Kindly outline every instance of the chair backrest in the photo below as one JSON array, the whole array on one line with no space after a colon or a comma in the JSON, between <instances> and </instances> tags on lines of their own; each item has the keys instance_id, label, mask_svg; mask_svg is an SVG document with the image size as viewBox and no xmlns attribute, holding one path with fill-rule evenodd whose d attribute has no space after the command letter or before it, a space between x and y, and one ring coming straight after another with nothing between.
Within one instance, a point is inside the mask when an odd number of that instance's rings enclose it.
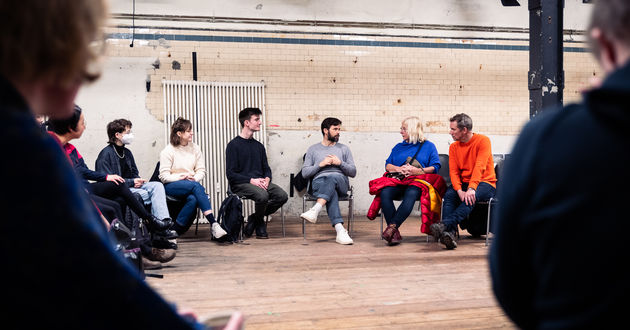
<instances>
[{"instance_id":1,"label":"chair backrest","mask_svg":"<svg viewBox=\"0 0 630 330\"><path fill-rule=\"evenodd\" d=\"M439 154L439 158L441 166L439 171L438 172L439 175L442 176L446 183L447 187L450 187L451 185L449 166L449 155L447 154Z\"/></svg>"},{"instance_id":2,"label":"chair backrest","mask_svg":"<svg viewBox=\"0 0 630 330\"><path fill-rule=\"evenodd\" d=\"M160 162L158 161L155 168L153 173L149 181L154 181L161 182L161 180L159 178L159 174Z\"/></svg>"},{"instance_id":3,"label":"chair backrest","mask_svg":"<svg viewBox=\"0 0 630 330\"><path fill-rule=\"evenodd\" d=\"M500 173L503 167L504 163L504 159L502 158L495 160L495 173L497 181L497 183L500 177Z\"/></svg>"}]
</instances>

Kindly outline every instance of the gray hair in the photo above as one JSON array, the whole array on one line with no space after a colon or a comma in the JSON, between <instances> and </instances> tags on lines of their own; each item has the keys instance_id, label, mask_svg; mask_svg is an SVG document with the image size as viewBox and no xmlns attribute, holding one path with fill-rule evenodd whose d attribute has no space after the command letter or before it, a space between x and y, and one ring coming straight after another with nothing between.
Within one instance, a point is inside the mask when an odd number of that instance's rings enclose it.
<instances>
[{"instance_id":1,"label":"gray hair","mask_svg":"<svg viewBox=\"0 0 630 330\"><path fill-rule=\"evenodd\" d=\"M464 113L460 113L455 115L448 120L451 122L456 122L459 129L467 128L470 132L471 131L473 127L473 123L471 117Z\"/></svg>"}]
</instances>

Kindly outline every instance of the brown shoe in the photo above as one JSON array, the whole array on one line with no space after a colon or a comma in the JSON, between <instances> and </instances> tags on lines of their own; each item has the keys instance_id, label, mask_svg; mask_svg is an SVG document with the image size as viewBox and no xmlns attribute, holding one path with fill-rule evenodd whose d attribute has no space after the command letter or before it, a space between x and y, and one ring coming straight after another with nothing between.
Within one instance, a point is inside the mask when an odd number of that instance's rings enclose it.
<instances>
[{"instance_id":1,"label":"brown shoe","mask_svg":"<svg viewBox=\"0 0 630 330\"><path fill-rule=\"evenodd\" d=\"M150 270L161 269L162 267L161 263L158 261L153 261L149 260L146 258L142 258L143 265L143 269L146 270Z\"/></svg>"},{"instance_id":2,"label":"brown shoe","mask_svg":"<svg viewBox=\"0 0 630 330\"><path fill-rule=\"evenodd\" d=\"M402 237L398 229L396 228L395 227L390 243L389 241L389 245L396 245L402 242Z\"/></svg>"},{"instance_id":3,"label":"brown shoe","mask_svg":"<svg viewBox=\"0 0 630 330\"><path fill-rule=\"evenodd\" d=\"M396 230L396 225L394 224L390 224L383 232L381 236L385 240L389 243L391 242L392 238L393 235Z\"/></svg>"},{"instance_id":4,"label":"brown shoe","mask_svg":"<svg viewBox=\"0 0 630 330\"><path fill-rule=\"evenodd\" d=\"M173 249L164 249L152 248L152 250L150 254L146 256L146 259L153 261L156 261L162 263L166 263L172 260L173 260L176 255L176 251Z\"/></svg>"}]
</instances>

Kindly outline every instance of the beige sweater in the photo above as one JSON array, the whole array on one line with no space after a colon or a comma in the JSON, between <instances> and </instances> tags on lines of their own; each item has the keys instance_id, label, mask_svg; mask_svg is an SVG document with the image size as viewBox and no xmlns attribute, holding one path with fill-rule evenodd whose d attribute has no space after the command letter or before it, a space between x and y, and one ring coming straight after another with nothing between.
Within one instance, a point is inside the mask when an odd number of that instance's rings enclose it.
<instances>
[{"instance_id":1,"label":"beige sweater","mask_svg":"<svg viewBox=\"0 0 630 330\"><path fill-rule=\"evenodd\" d=\"M191 141L188 145L175 147L169 143L160 153L160 161L159 178L164 184L181 180L187 175L193 175L195 179L199 183L205 176L206 172L204 158L199 146L192 142Z\"/></svg>"}]
</instances>

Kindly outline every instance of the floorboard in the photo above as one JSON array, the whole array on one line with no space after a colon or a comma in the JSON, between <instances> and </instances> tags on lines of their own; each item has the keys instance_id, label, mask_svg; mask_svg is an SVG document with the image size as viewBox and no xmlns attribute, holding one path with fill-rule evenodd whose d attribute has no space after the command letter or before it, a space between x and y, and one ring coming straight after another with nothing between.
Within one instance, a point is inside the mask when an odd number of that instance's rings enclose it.
<instances>
[{"instance_id":1,"label":"floorboard","mask_svg":"<svg viewBox=\"0 0 630 330\"><path fill-rule=\"evenodd\" d=\"M275 219L269 224L270 240L250 238L239 244L221 245L210 240L208 225L200 225L199 233L195 236L194 228L178 239L177 257L160 270L146 271L164 275L163 279L148 277L146 281L167 299L181 308L193 309L200 316L231 310L240 310L246 317L246 329L442 329L463 328L470 329L515 328L497 304L491 291L487 258L488 249L482 239L472 239L463 231L456 250L448 251L434 241L426 242L426 236L420 233L420 224L409 219L401 228L403 243L397 246L389 247L379 238L379 221L356 221L353 236L355 243L349 247L335 243L334 230L324 217L316 224L306 224L307 240L302 239L302 227L297 218L287 218L287 236L283 239L280 222Z\"/></svg>"}]
</instances>

